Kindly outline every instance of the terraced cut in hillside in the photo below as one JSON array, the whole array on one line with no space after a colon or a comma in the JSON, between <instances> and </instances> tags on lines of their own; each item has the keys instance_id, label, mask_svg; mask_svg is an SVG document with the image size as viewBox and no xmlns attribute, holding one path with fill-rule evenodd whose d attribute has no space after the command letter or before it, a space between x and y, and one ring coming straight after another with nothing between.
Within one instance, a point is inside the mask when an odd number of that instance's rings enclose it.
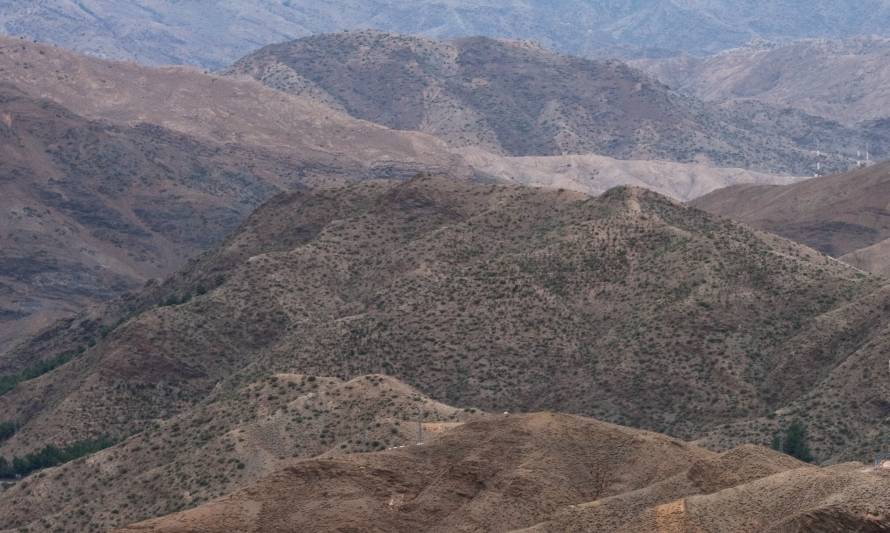
<instances>
[{"instance_id":1,"label":"terraced cut in hillside","mask_svg":"<svg viewBox=\"0 0 890 533\"><path fill-rule=\"evenodd\" d=\"M217 388L235 391L264 373L291 372L347 377L384 372L448 403L494 410L561 409L690 438L707 434L722 446L738 441L768 443L776 429L797 416L820 416L812 428L813 449L821 460L881 446L889 437L880 432L885 383L871 381L861 366L882 358L890 307L877 279L796 244L705 214L644 190L620 187L596 199L576 193L465 183L443 178L418 178L405 183L381 182L280 196L256 212L234 237L146 296L143 307L105 317L106 335L72 361L0 396L0 410L23 425L0 449L0 455L22 454L50 442L62 442L108 432L119 438L192 407ZM6 355L17 360L48 356L82 343L91 330L76 320ZM835 401L819 404L812 413L788 407L818 387L830 383ZM723 426L758 416L765 417L755 428Z\"/></svg>"},{"instance_id":2,"label":"terraced cut in hillside","mask_svg":"<svg viewBox=\"0 0 890 533\"><path fill-rule=\"evenodd\" d=\"M720 455L662 436L571 416L540 413L479 420L458 427L427 446L295 463L246 489L185 512L121 528L121 533L202 532L390 531L395 532L433 531L540 532L595 531L681 533L704 531L759 533L766 531L883 531L890 527L890 475L854 463L822 470L759 447L745 446Z\"/></svg>"},{"instance_id":3,"label":"terraced cut in hillside","mask_svg":"<svg viewBox=\"0 0 890 533\"><path fill-rule=\"evenodd\" d=\"M809 132L794 136L778 123L771 123L769 112L757 121L679 93L619 61L599 61L560 55L530 43L468 38L447 42L369 31L315 36L266 47L236 62L226 74L255 77L267 86L341 109L354 116L401 130L417 130L436 135L455 147L480 147L496 154L516 156L546 156L590 153L624 159L657 160L700 163L795 175L811 175L816 165L816 141ZM834 124L822 124L823 142L859 138L862 133ZM825 169L846 170L856 161L848 156L832 155L821 160Z\"/></svg>"},{"instance_id":4,"label":"terraced cut in hillside","mask_svg":"<svg viewBox=\"0 0 890 533\"><path fill-rule=\"evenodd\" d=\"M193 507L240 488L300 458L327 457L417 444L418 438L426 440L480 414L474 410L460 410L429 400L410 387L385 376L362 376L346 382L337 379L291 374L277 374L260 379L238 390L212 393L207 401L181 415L149 425L145 431L89 458L36 474L0 494L0 529L27 527L32 531L104 531L116 526ZM419 422L423 421L424 429L418 434Z\"/></svg>"}]
</instances>

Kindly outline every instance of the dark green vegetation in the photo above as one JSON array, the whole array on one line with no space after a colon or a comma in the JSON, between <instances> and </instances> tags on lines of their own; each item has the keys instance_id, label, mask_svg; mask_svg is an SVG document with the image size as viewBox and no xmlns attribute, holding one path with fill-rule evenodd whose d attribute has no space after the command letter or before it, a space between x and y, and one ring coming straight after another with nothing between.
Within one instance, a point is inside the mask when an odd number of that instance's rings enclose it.
<instances>
[{"instance_id":1,"label":"dark green vegetation","mask_svg":"<svg viewBox=\"0 0 890 533\"><path fill-rule=\"evenodd\" d=\"M0 395L5 394L13 389L20 383L40 376L47 373L79 356L83 354L84 350L79 350L71 351L60 354L48 360L41 361L26 368L17 374L8 376L0 376ZM1 436L0 440L3 440Z\"/></svg>"},{"instance_id":2,"label":"dark green vegetation","mask_svg":"<svg viewBox=\"0 0 890 533\"><path fill-rule=\"evenodd\" d=\"M26 476L36 471L66 463L97 452L114 445L114 441L107 437L101 436L97 438L76 442L59 447L51 444L21 457L13 457L11 462L0 456L0 478L18 476Z\"/></svg>"},{"instance_id":3,"label":"dark green vegetation","mask_svg":"<svg viewBox=\"0 0 890 533\"><path fill-rule=\"evenodd\" d=\"M784 429L784 433L778 433L773 437L772 448L792 456L806 462L812 462L814 458L809 448L806 426L799 420L794 420L788 427Z\"/></svg>"},{"instance_id":4,"label":"dark green vegetation","mask_svg":"<svg viewBox=\"0 0 890 533\"><path fill-rule=\"evenodd\" d=\"M14 422L10 422L0 422L0 443L12 437L16 433L17 426Z\"/></svg>"}]
</instances>

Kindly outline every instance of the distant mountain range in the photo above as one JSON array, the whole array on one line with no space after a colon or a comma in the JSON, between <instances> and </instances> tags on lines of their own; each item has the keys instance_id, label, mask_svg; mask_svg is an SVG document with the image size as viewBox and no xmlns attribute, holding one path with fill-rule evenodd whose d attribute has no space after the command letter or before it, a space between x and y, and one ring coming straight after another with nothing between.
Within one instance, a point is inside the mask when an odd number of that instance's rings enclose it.
<instances>
[{"instance_id":1,"label":"distant mountain range","mask_svg":"<svg viewBox=\"0 0 890 533\"><path fill-rule=\"evenodd\" d=\"M735 102L754 101L798 109L850 125L860 124L865 130L874 126L873 121L890 122L890 38L857 38L846 40L803 40L785 44L764 42L731 50L708 57L698 58L686 55L662 60L641 60L633 63L672 87L712 102Z\"/></svg>"},{"instance_id":2,"label":"distant mountain range","mask_svg":"<svg viewBox=\"0 0 890 533\"><path fill-rule=\"evenodd\" d=\"M842 38L874 34L887 36L890 25L890 5L884 0L706 0L637 0L631 1L591 0L336 0L321 2L314 0L158 0L32 0L26 3L10 0L0 2L0 27L5 33L55 43L71 49L108 58L129 59L152 64L193 64L213 69L221 68L258 47L314 34L368 28L441 38L484 36L534 40L555 50L591 57L667 56L683 52L704 55L739 46L754 39Z\"/></svg>"}]
</instances>

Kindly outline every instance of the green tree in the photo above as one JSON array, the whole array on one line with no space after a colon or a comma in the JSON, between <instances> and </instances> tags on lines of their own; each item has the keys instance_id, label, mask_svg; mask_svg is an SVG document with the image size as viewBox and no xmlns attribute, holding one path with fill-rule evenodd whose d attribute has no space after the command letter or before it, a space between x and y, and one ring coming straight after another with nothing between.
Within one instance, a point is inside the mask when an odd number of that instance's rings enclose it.
<instances>
[{"instance_id":1,"label":"green tree","mask_svg":"<svg viewBox=\"0 0 890 533\"><path fill-rule=\"evenodd\" d=\"M11 422L0 422L0 443L10 438L14 435L16 431L16 427L15 423Z\"/></svg>"},{"instance_id":2,"label":"green tree","mask_svg":"<svg viewBox=\"0 0 890 533\"><path fill-rule=\"evenodd\" d=\"M811 453L807 439L807 429L801 420L794 420L785 430L783 435L778 434L774 436L772 443L772 448L783 452L805 462L813 462L814 458Z\"/></svg>"}]
</instances>

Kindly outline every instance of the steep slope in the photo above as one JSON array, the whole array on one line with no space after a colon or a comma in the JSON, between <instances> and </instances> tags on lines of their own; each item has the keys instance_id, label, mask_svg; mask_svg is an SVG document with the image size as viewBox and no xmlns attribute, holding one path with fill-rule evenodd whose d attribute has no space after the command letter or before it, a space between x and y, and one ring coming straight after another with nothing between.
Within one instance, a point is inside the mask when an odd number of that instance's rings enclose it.
<instances>
[{"instance_id":1,"label":"steep slope","mask_svg":"<svg viewBox=\"0 0 890 533\"><path fill-rule=\"evenodd\" d=\"M682 57L636 63L672 87L683 90L709 101L755 100L785 107L792 107L849 124L887 118L890 99L890 64L887 60L890 55L890 40L882 38L859 38L845 41L809 40L787 43L761 43L728 51L707 58Z\"/></svg>"},{"instance_id":2,"label":"steep slope","mask_svg":"<svg viewBox=\"0 0 890 533\"><path fill-rule=\"evenodd\" d=\"M481 417L427 399L408 386L384 376L361 376L345 383L339 379L279 373L251 383L232 393L212 394L208 401L177 417L155 423L146 430L85 460L75 461L31 477L0 494L0 529L27 527L31 530L105 531L109 528L197 506L212 498L235 491L293 462L295 458L327 457L417 444L419 421L426 427L421 438L426 441L472 417Z\"/></svg>"},{"instance_id":3,"label":"steep slope","mask_svg":"<svg viewBox=\"0 0 890 533\"><path fill-rule=\"evenodd\" d=\"M890 163L882 163L844 174L822 177L784 186L739 185L716 191L693 201L693 205L710 212L738 220L806 244L833 256L840 256L878 243L890 237Z\"/></svg>"},{"instance_id":4,"label":"steep slope","mask_svg":"<svg viewBox=\"0 0 890 533\"><path fill-rule=\"evenodd\" d=\"M840 4L835 0L804 1L722 0L639 0L631 2L572 0L537 2L479 0L335 0L322 3L309 0L266 1L254 0L191 0L187 2L172 0L32 0L27 3L7 2L0 4L0 31L53 42L65 47L100 56L154 63L190 63L215 69L260 46L317 33L366 28L439 37L482 35L536 40L560 51L601 57L607 55L663 55L681 51L702 55L742 45L754 38L785 39L812 37L848 37L860 35L886 35L890 22L890 11L883 0L862 0Z\"/></svg>"},{"instance_id":5,"label":"steep slope","mask_svg":"<svg viewBox=\"0 0 890 533\"><path fill-rule=\"evenodd\" d=\"M817 166L814 140L789 134L782 123L771 121L768 112L757 122L744 113L719 108L677 93L622 63L559 55L532 44L475 38L444 42L370 31L324 35L268 46L238 61L226 73L249 75L276 89L300 95L343 109L351 115L402 130L419 130L441 137L456 147L477 146L502 155L533 156L594 153L624 159L659 159L807 175ZM863 135L836 124L819 124L819 134L834 146ZM839 150L824 157L823 165L840 171L850 168L854 160Z\"/></svg>"},{"instance_id":6,"label":"steep slope","mask_svg":"<svg viewBox=\"0 0 890 533\"><path fill-rule=\"evenodd\" d=\"M713 453L664 437L578 417L545 413L491 418L467 423L427 445L379 453L353 455L332 459L298 462L244 490L188 512L133 526L122 531L235 531L254 532L371 530L386 531L504 531L529 525L564 506L643 487L681 472Z\"/></svg>"},{"instance_id":7,"label":"steep slope","mask_svg":"<svg viewBox=\"0 0 890 533\"><path fill-rule=\"evenodd\" d=\"M633 188L615 189L596 199L576 193L468 183L442 178L419 178L403 183L386 181L280 196L263 207L225 244L142 297L141 307L114 311L104 319L110 331L102 338L95 322L70 321L7 354L10 362L49 358L78 345L96 344L64 366L21 384L0 398L0 410L23 425L0 449L0 453L21 453L47 442L61 442L107 432L119 437L144 428L150 421L185 411L216 388L237 389L258 372L298 372L343 377L380 372L399 378L446 402L495 410L561 409L689 437L721 432L724 424L770 414L803 397L859 350L867 357L879 357L886 340L879 336L890 315L885 295L876 291L882 282L812 250L685 207L653 193ZM880 403L856 416L839 417L850 405L831 403L821 410L862 433L880 426ZM814 451L825 460L848 448L832 439L837 423L813 428ZM866 403L878 401L887 384L864 386L860 379L849 393ZM788 415L781 413L748 440L765 443ZM837 376L857 377L855 367Z\"/></svg>"}]
</instances>

